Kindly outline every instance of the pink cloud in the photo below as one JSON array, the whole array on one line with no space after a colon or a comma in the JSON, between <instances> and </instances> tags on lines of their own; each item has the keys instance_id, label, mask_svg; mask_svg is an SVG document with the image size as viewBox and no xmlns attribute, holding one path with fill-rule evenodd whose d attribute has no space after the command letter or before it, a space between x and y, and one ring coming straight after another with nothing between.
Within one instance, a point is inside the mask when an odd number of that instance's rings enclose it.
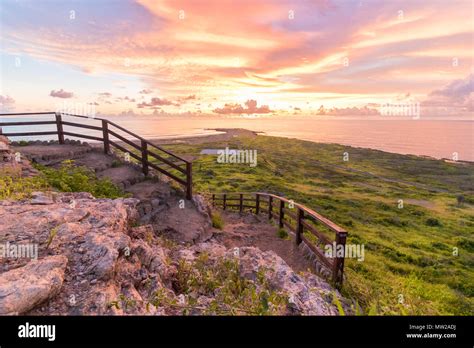
<instances>
[{"instance_id":1,"label":"pink cloud","mask_svg":"<svg viewBox=\"0 0 474 348\"><path fill-rule=\"evenodd\" d=\"M60 98L71 98L73 97L73 93L71 92L67 92L62 89L61 89L57 91L56 90L52 90L50 93L50 96Z\"/></svg>"},{"instance_id":2,"label":"pink cloud","mask_svg":"<svg viewBox=\"0 0 474 348\"><path fill-rule=\"evenodd\" d=\"M217 108L212 111L220 114L264 114L272 112L267 104L259 107L257 107L257 100L247 100L245 103L245 107L239 104L225 104L223 108Z\"/></svg>"},{"instance_id":3,"label":"pink cloud","mask_svg":"<svg viewBox=\"0 0 474 348\"><path fill-rule=\"evenodd\" d=\"M380 115L380 112L376 109L372 108L368 106L360 107L352 107L340 108L334 107L327 110L322 104L317 112L317 115L326 115L341 116L348 115L355 116Z\"/></svg>"},{"instance_id":4,"label":"pink cloud","mask_svg":"<svg viewBox=\"0 0 474 348\"><path fill-rule=\"evenodd\" d=\"M15 100L9 96L6 96L0 95L0 106L6 106L11 105L15 103Z\"/></svg>"},{"instance_id":5,"label":"pink cloud","mask_svg":"<svg viewBox=\"0 0 474 348\"><path fill-rule=\"evenodd\" d=\"M173 104L174 103L169 100L156 97L152 97L150 102L144 102L137 104L137 107L140 108L152 108L160 106L173 105Z\"/></svg>"},{"instance_id":6,"label":"pink cloud","mask_svg":"<svg viewBox=\"0 0 474 348\"><path fill-rule=\"evenodd\" d=\"M15 105L15 100L9 96L7 94L6 96L0 95L0 110L7 112L10 111L13 105L14 103Z\"/></svg>"}]
</instances>

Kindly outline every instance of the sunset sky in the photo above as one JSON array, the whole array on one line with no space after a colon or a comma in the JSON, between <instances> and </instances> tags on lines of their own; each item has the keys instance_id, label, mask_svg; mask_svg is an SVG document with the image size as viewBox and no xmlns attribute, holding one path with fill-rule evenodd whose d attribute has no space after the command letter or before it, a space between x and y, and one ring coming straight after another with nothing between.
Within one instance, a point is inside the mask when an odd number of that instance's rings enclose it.
<instances>
[{"instance_id":1,"label":"sunset sky","mask_svg":"<svg viewBox=\"0 0 474 348\"><path fill-rule=\"evenodd\" d=\"M53 110L60 102L94 106L98 112L106 114L163 112L168 113L243 114L313 113L322 105L329 108L359 107L362 114L379 104L401 100L415 100L427 106L446 106L465 113L473 110L473 4L471 0L350 1L346 0L292 1L203 1L112 0L76 1L22 1L2 0L0 4L1 68L0 107L2 111L22 111Z\"/></svg>"}]
</instances>

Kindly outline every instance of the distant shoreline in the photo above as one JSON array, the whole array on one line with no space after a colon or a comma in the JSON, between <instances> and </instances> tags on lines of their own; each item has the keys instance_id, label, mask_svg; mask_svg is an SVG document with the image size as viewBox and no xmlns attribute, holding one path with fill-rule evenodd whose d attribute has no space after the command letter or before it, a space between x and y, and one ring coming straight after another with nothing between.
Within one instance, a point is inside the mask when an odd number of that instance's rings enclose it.
<instances>
[{"instance_id":1,"label":"distant shoreline","mask_svg":"<svg viewBox=\"0 0 474 348\"><path fill-rule=\"evenodd\" d=\"M161 145L184 144L190 144L188 145L197 144L212 142L225 141L230 140L235 137L255 137L258 135L264 135L266 132L253 131L241 128L207 128L204 130L213 130L219 133L213 134L182 136L170 137L165 139L161 138L148 138L148 140L156 144Z\"/></svg>"},{"instance_id":2,"label":"distant shoreline","mask_svg":"<svg viewBox=\"0 0 474 348\"><path fill-rule=\"evenodd\" d=\"M253 131L241 128L207 128L204 130L213 130L219 133L215 134L198 135L186 136L177 136L164 139L162 138L148 138L146 139L158 145L169 145L186 144L191 145L224 141L228 141L236 137L255 137L259 135L267 135L266 132L260 131ZM446 158L438 158L426 155L404 154L365 147L356 146L329 142L322 142L328 144L335 144L357 148L361 148L369 150L384 152L407 156L414 156L422 158L445 161L445 162L463 164L461 163L473 164L474 161L462 160L453 161L453 160ZM315 143L321 143L321 142L285 137L285 138L305 141L309 141Z\"/></svg>"}]
</instances>

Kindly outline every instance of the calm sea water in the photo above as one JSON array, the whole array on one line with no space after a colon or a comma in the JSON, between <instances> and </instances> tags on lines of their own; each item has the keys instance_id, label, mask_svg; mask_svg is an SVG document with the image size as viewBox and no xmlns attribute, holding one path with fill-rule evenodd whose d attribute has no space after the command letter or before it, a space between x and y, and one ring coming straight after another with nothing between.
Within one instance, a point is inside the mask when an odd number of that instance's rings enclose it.
<instances>
[{"instance_id":1,"label":"calm sea water","mask_svg":"<svg viewBox=\"0 0 474 348\"><path fill-rule=\"evenodd\" d=\"M322 117L260 117L252 118L209 116L141 116L127 117L121 116L109 118L122 126L147 138L169 138L204 135L216 133L211 128L242 128L263 132L268 135L302 139L317 142L334 143L374 149L403 154L425 155L437 158L452 158L455 152L460 160L474 161L474 120L440 120L386 119L379 117L368 119ZM99 121L71 118L70 121L101 125ZM21 131L16 127L4 127L4 132L11 131ZM46 130L48 126L35 126L36 130ZM65 130L76 131L66 126ZM91 134L95 131L82 130ZM37 116L35 120L45 118ZM7 121L5 117L1 121Z\"/></svg>"}]
</instances>

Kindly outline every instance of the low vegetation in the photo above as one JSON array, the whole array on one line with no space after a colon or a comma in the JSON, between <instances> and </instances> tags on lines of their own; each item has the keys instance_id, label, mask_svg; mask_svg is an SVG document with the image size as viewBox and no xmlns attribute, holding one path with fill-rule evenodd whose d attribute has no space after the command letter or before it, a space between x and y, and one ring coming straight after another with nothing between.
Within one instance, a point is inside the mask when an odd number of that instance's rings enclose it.
<instances>
[{"instance_id":1,"label":"low vegetation","mask_svg":"<svg viewBox=\"0 0 474 348\"><path fill-rule=\"evenodd\" d=\"M10 168L6 169L7 168L0 170L0 200L20 200L25 199L30 197L32 192L45 190L49 188L48 184L44 177L22 177L19 172L14 170Z\"/></svg>"},{"instance_id":2,"label":"low vegetation","mask_svg":"<svg viewBox=\"0 0 474 348\"><path fill-rule=\"evenodd\" d=\"M287 231L283 228L279 228L277 232L277 236L282 239L289 239L289 235Z\"/></svg>"},{"instance_id":3,"label":"low vegetation","mask_svg":"<svg viewBox=\"0 0 474 348\"><path fill-rule=\"evenodd\" d=\"M39 170L40 170L47 183L52 187L62 192L88 192L97 198L117 198L126 196L127 194L108 179L101 179L97 178L94 172L88 168L83 166L75 166L72 160L67 160L62 162L61 166L57 169L40 165L34 165Z\"/></svg>"},{"instance_id":4,"label":"low vegetation","mask_svg":"<svg viewBox=\"0 0 474 348\"><path fill-rule=\"evenodd\" d=\"M11 168L3 169L0 173L0 199L19 200L31 197L31 193L37 191L43 191L56 190L62 192L88 192L97 198L116 198L128 196L129 195L115 185L109 179L101 179L97 178L94 172L86 167L74 166L73 161L68 160L63 162L58 169L35 164L35 168L39 170L40 174L32 177L22 177L20 172Z\"/></svg>"},{"instance_id":5,"label":"low vegetation","mask_svg":"<svg viewBox=\"0 0 474 348\"><path fill-rule=\"evenodd\" d=\"M182 261L178 264L177 274L173 284L175 291L178 295L184 295L186 300L181 303L174 297L170 297L163 289L156 291L150 299L150 304L156 307L163 307L181 311L182 314L189 314L194 310L209 315L276 315L283 314L286 310L288 300L285 294L272 290L265 278L263 269L258 273L256 279L252 281L242 277L240 273L238 262L231 259L211 260L206 253L202 253L194 262ZM197 300L202 296L206 297L211 301L204 305Z\"/></svg>"},{"instance_id":6,"label":"low vegetation","mask_svg":"<svg viewBox=\"0 0 474 348\"><path fill-rule=\"evenodd\" d=\"M213 227L222 230L224 226L224 221L221 215L218 211L213 211L211 216L212 226Z\"/></svg>"}]
</instances>

